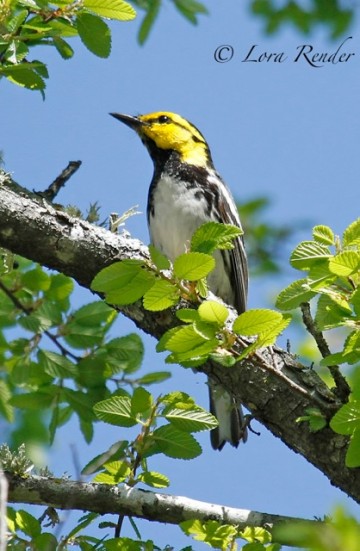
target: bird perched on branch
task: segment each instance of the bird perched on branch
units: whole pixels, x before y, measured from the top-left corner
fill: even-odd
[[[236,205],[229,189],[215,169],[208,144],[199,130],[192,124],[177,114],[166,112],[158,112],[136,116],[113,113],[111,115],[131,128],[137,133],[146,147],[154,163],[154,173],[149,189],[147,211],[148,225],[152,244],[171,260],[184,253],[186,245],[197,228],[206,222],[212,221],[235,225],[241,228],[241,223]],[[245,311],[247,298],[248,280],[247,262],[242,235],[235,240],[233,249],[215,252],[216,266],[208,279],[209,289],[225,302],[235,307],[239,314]],[[218,418],[219,426],[211,431],[211,443],[213,448],[221,450],[227,441],[236,448],[241,440],[246,441],[247,431],[240,404],[236,402],[235,398],[213,381],[209,379],[210,411]]]

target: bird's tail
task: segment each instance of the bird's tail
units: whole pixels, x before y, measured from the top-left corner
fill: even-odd
[[[218,419],[219,426],[212,430],[210,435],[212,448],[220,451],[227,441],[233,446],[238,447],[240,441],[246,442],[247,438],[247,428],[240,403],[236,403],[235,398],[229,394],[226,390],[209,379],[210,412]]]

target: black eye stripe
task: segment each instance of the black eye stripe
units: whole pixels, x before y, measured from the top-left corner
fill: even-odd
[[[158,117],[150,118],[146,121],[146,125],[150,126],[155,123],[162,124],[172,124],[177,126],[187,131],[192,133],[191,139],[196,143],[204,143],[206,146],[206,142],[201,133],[197,128],[197,127],[187,122],[188,125],[182,124],[181,122],[173,120],[172,118],[166,115],[159,115]],[[193,133],[198,132],[198,136]]]

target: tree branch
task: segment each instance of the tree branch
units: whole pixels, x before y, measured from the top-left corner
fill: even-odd
[[[331,353],[328,344],[324,337],[322,332],[318,329],[314,320],[311,314],[310,304],[307,302],[301,304],[302,318],[307,331],[312,335],[323,358],[328,357]],[[333,365],[329,366],[329,370],[334,380],[336,386],[335,393],[343,403],[347,402],[351,391],[350,387],[340,370],[339,366]]]
[[[326,419],[330,419],[341,403],[322,381],[314,371],[300,364],[297,358],[275,346],[271,351],[264,349],[230,369],[210,362],[199,368],[228,390],[251,411],[252,415],[262,423],[292,449],[303,456],[325,474],[332,483],[360,502],[360,469],[345,468],[345,456],[348,444],[348,438],[335,433],[327,427],[313,434],[306,423],[296,423],[308,407],[316,405]],[[99,271],[116,260],[132,258],[148,259],[148,249],[139,241],[124,235],[117,235],[73,217],[55,208],[14,183],[9,176],[3,175],[0,181],[0,246],[74,278],[80,285],[89,288],[92,280]],[[158,339],[168,329],[178,323],[172,309],[160,314],[146,311],[140,302],[119,309],[142,330]]]
[[[42,197],[48,201],[53,201],[61,189],[71,177],[81,166],[81,161],[70,161],[65,169],[63,169],[59,176],[56,177],[56,178],[45,191],[41,192],[35,192],[41,197]]]
[[[25,503],[35,505],[44,505],[60,509],[82,510],[102,514],[114,514],[135,517],[158,522],[176,524],[189,519],[198,519],[202,521],[215,520],[222,524],[229,524],[237,527],[241,530],[247,526],[256,527],[263,527],[277,535],[275,530],[285,523],[292,523],[306,522],[312,525],[319,522],[291,517],[276,515],[206,503],[181,496],[168,495],[130,487],[126,485],[116,486],[105,484],[87,483],[62,479],[42,477],[34,475],[24,478],[6,473],[9,483],[9,501],[13,503]],[[283,541],[279,543],[291,545],[291,543]]]

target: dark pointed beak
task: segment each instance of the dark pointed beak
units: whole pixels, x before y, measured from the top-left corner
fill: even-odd
[[[141,128],[140,127],[144,125],[144,123],[140,120],[137,117],[123,114],[115,113],[110,113],[110,115],[128,126],[134,130],[137,131]]]

